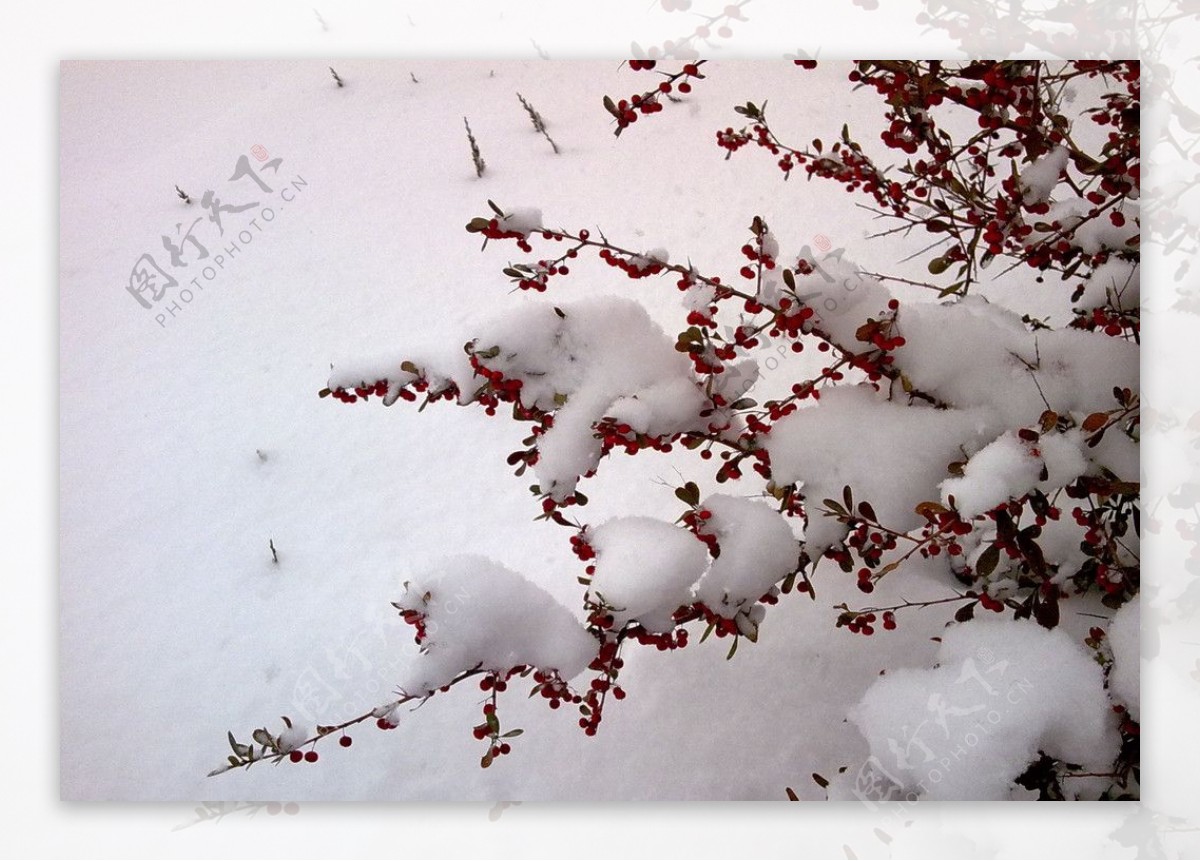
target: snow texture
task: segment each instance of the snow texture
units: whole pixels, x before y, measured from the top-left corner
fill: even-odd
[[[1016,778],[1043,752],[1062,761],[1102,771],[1114,760],[1120,743],[1100,667],[1062,629],[1045,630],[1032,621],[979,619],[946,631],[933,669],[897,669],[875,682],[849,716],[869,742],[872,757],[867,766],[905,793],[916,793],[929,800],[1001,800],[1007,798]]]
[[[947,465],[962,458],[962,446],[978,447],[986,437],[986,414],[979,410],[941,410],[890,402],[867,386],[844,387],[824,392],[818,404],[786,416],[777,423],[766,441],[776,482],[783,484],[800,482],[809,508],[805,535],[810,557],[844,537],[845,526],[817,511],[825,498],[841,499],[844,486],[852,486],[856,499],[870,501],[881,521],[897,529],[909,529],[920,523],[914,509],[918,503],[938,498],[938,485],[947,475]]]
[[[1136,596],[1117,611],[1107,631],[1107,638],[1113,654],[1113,664],[1109,674],[1109,689],[1114,699],[1125,706],[1134,720],[1140,721],[1140,596]]]
[[[673,628],[672,615],[679,607],[692,603],[692,590],[709,563],[705,545],[689,532],[665,521],[648,517],[620,517],[609,520],[589,532],[590,543],[596,552],[596,570],[589,590],[611,607],[618,627],[635,620],[652,632],[666,632]]]
[[[1059,488],[1073,481],[1085,472],[1088,465],[1081,450],[1082,436],[1078,430],[1073,429],[1063,434],[1046,434],[1035,443],[1021,440],[1012,432],[1005,433],[979,451],[968,460],[961,477],[950,478],[942,482],[942,501],[948,505],[953,495],[955,506],[963,517],[972,518],[992,509],[1011,498],[1018,498],[1036,489],[1046,492]],[[1046,478],[1041,478],[1044,469]]]
[[[557,306],[540,303],[513,312],[486,326],[476,342],[481,351],[497,345],[501,352],[485,364],[523,382],[522,401],[526,406],[557,411],[554,424],[539,440],[539,459],[534,468],[541,490],[559,501],[572,494],[580,477],[598,466],[602,446],[593,434],[594,425],[605,417],[626,423],[637,433],[659,435],[704,428],[705,422],[699,415],[706,401],[695,380],[689,363],[641,305],[624,298],[598,298]],[[470,391],[471,382],[463,379],[459,388]]]
[[[483,556],[468,555],[446,558],[408,582],[404,596],[397,603],[400,610],[415,610],[424,614],[427,637],[420,657],[402,674],[401,689],[411,695],[431,694],[463,672],[479,667],[485,670],[504,671],[520,665],[558,671],[565,680],[581,673],[596,652],[596,642],[577,619],[544,590],[521,575]]]
[[[697,598],[719,615],[731,617],[748,605],[758,600],[796,567],[801,548],[789,524],[780,513],[765,502],[718,494],[706,498],[701,507],[713,515],[705,524],[705,531],[717,536],[721,551],[697,586]]]
[[[1020,184],[1024,192],[1023,196],[1026,204],[1035,204],[1049,201],[1061,175],[1067,166],[1069,152],[1064,146],[1058,146],[1024,169],[1020,176]]]

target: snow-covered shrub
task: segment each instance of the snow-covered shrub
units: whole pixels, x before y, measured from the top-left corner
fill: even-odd
[[[845,125],[830,145],[785,143],[753,101],[734,108],[747,124],[716,131],[718,147],[767,151],[783,174],[833,181],[910,235],[927,272],[871,272],[839,254],[816,260],[771,231],[767,214],[746,213],[748,235],[728,238],[732,274],[697,271],[683,249],[637,249],[584,229],[547,227],[541,210],[494,204],[465,227],[488,245],[512,240],[521,256],[502,270],[518,289],[542,295],[586,254],[632,279],[654,279],[681,294],[677,324],[667,331],[633,300],[611,297],[525,303],[467,334],[462,353],[412,352],[403,360],[338,367],[320,395],[344,402],[452,402],[524,424],[529,434],[507,460],[518,476],[531,473],[536,516],[563,530],[578,561],[582,614],[576,615],[515,572],[487,559],[460,556],[410,582],[394,606],[413,627],[422,655],[399,684],[396,698],[296,744],[260,728],[249,746],[235,741],[229,767],[285,757],[364,720],[392,728],[397,707],[473,679],[488,696],[475,736],[485,743],[484,767],[512,749],[498,718],[499,695],[521,679],[552,708],[573,708],[585,733],[594,735],[611,700],[620,700],[624,648],[684,649],[696,629],[730,642],[757,641],[770,607],[795,591],[815,603],[813,621],[867,636],[899,628],[905,614],[927,607],[948,625],[935,668],[915,664],[874,682],[852,715],[888,787],[945,798],[1003,798],[1020,785],[1050,799],[1136,793],[1139,377],[1139,71],[1137,62],[978,62],[861,62],[848,69],[852,86],[873,88],[882,100],[883,128],[869,149]],[[675,492],[681,508],[676,521],[635,515],[586,523],[584,488],[609,457],[683,450],[694,455]],[[649,87],[627,99],[603,101],[619,134],[703,81],[702,60],[665,72],[639,59],[629,68],[655,76]],[[934,573],[941,597],[876,605],[822,602],[821,582],[847,578],[866,595],[917,570]],[[946,734],[980,710],[988,738],[946,767],[956,752],[923,740],[917,749],[896,741],[933,719]],[[1111,638],[1098,626],[1079,637],[1063,620],[1063,607],[1120,610]],[[1040,318],[1023,308],[1033,282],[1072,310],[1066,319]],[[778,366],[767,381],[754,355],[768,345]]]

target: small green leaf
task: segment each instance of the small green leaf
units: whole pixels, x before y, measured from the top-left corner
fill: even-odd
[[[505,732],[502,736],[502,738],[514,738],[519,736],[523,734],[524,730],[519,728]]]
[[[981,576],[986,577],[994,571],[999,561],[999,550],[998,545],[993,543],[986,548],[977,560],[976,567],[976,573]]]

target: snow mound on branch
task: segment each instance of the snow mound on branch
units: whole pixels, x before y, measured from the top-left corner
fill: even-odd
[[[869,386],[839,387],[823,392],[817,405],[787,415],[774,426],[766,442],[776,483],[801,483],[809,514],[804,536],[812,557],[845,536],[847,528],[833,518],[822,516],[817,510],[826,498],[841,500],[843,488],[849,484],[857,500],[870,502],[882,523],[904,531],[922,523],[914,510],[917,503],[938,498],[938,486],[947,476],[947,465],[962,458],[962,449],[975,450],[988,438],[986,413],[979,410],[941,410],[886,401]]]
[[[1035,161],[1021,172],[1019,179],[1023,194],[1025,204],[1035,204],[1049,201],[1062,173],[1066,168],[1069,154],[1065,147],[1059,146]]]
[[[1046,492],[1059,488],[1075,480],[1087,470],[1088,464],[1082,452],[1082,434],[1073,428],[1064,434],[1045,434],[1035,443],[1024,442],[1011,432],[1003,434],[971,457],[965,466],[961,477],[946,479],[942,484],[942,502],[948,505],[951,494],[960,513],[964,518],[973,518],[1013,498],[1018,498],[1036,489]],[[1047,477],[1041,478],[1043,468]]]
[[[796,295],[816,313],[816,326],[831,337],[834,342],[848,349],[858,351],[863,345],[856,340],[855,332],[870,317],[876,317],[886,310],[888,301],[892,298],[891,292],[874,277],[863,273],[856,264],[837,253],[826,255],[816,262],[812,273],[795,275]]]
[[[601,454],[601,442],[593,436],[593,426],[605,417],[629,424],[635,432],[656,436],[705,429],[707,423],[699,415],[706,402],[689,362],[640,304],[630,300],[607,297],[556,307],[541,303],[518,311],[487,326],[476,342],[480,350],[498,346],[500,353],[485,365],[523,382],[522,403],[549,411],[558,409],[553,426],[539,439],[539,459],[534,468],[542,491],[561,501],[573,492],[580,476],[596,468]]]
[[[712,513],[703,530],[717,536],[720,552],[696,587],[696,597],[716,613],[731,618],[745,605],[754,603],[796,568],[800,552],[800,545],[783,515],[764,502],[716,493],[703,501],[702,509]]]
[[[590,590],[612,607],[617,629],[631,621],[639,621],[649,632],[664,633],[673,629],[672,614],[680,607],[692,603],[692,590],[709,563],[705,545],[689,532],[663,520],[647,517],[622,517],[609,520],[590,531],[589,542],[597,554]]]
[[[464,555],[445,559],[407,583],[405,595],[396,603],[400,610],[415,610],[425,615],[426,638],[421,655],[402,677],[400,687],[410,695],[430,694],[453,680],[458,674],[479,667],[502,672],[521,665],[556,671],[566,680],[581,673],[596,653],[597,643],[578,620],[543,589],[512,570],[482,556]]]
[[[1078,309],[1086,311],[1107,305],[1120,310],[1136,310],[1140,302],[1140,265],[1116,257],[1113,257],[1096,267],[1086,282],[1084,291],[1076,305]]]
[[[1131,247],[1130,240],[1140,235],[1140,205],[1135,201],[1125,200],[1094,217],[1089,214],[1096,208],[1086,201],[1074,197],[1051,205],[1048,213],[1035,221],[1033,231],[1024,239],[1027,247],[1049,240],[1057,241],[1061,238],[1092,256],[1107,248],[1116,251],[1128,251]],[[1120,224],[1113,224],[1113,212]]]
[[[956,407],[990,406],[999,422],[997,430],[1034,425],[1047,406],[1062,415],[1076,412],[1082,414],[1113,408],[1112,387],[1139,389],[1138,346],[1123,340],[1078,330],[1030,331],[1016,314],[979,297],[969,296],[951,303],[905,306],[898,316],[898,329],[906,343],[894,351],[897,366],[916,388]]]
[[[543,230],[543,214],[541,208],[529,207],[515,207],[500,220],[500,228],[503,230],[516,232],[528,237],[531,233]]]
[[[1114,699],[1125,705],[1134,720],[1140,720],[1140,596],[1135,596],[1117,611],[1107,631],[1107,636],[1113,655],[1113,665],[1109,674],[1109,689]]]
[[[898,670],[875,682],[849,716],[870,743],[871,757],[865,768],[904,793],[917,793],[930,800],[1001,800],[1007,798],[1014,781],[1041,752],[1089,770],[1105,771],[1117,754],[1119,741],[1101,669],[1063,630],[1045,630],[1032,621],[982,619],[950,628],[944,636],[934,668]]]

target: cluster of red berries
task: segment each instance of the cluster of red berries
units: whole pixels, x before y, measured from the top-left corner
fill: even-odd
[[[599,257],[609,265],[621,269],[630,279],[640,279],[661,273],[665,268],[665,264],[661,261],[653,258],[637,255],[618,254],[607,248],[603,248],[599,253]]]
[[[570,542],[573,552],[581,561],[590,562],[596,558],[596,552],[586,537],[586,526],[585,529],[574,535],[570,536]],[[594,573],[594,566],[588,566],[592,569],[587,572],[589,575]]]
[[[874,624],[878,618],[875,612],[869,612],[861,613],[853,611],[846,611],[840,614],[836,622],[836,628],[844,627],[851,633],[872,636],[875,632]],[[896,626],[894,614],[889,610],[883,613],[883,627],[888,630],[893,630]]]
[[[304,752],[297,750],[292,750],[289,754],[289,760],[294,763],[305,762],[312,763],[318,761],[319,755],[315,750],[311,750]]]
[[[640,645],[653,646],[659,651],[670,651],[687,647],[689,640],[688,630],[682,627],[677,627],[670,631],[663,633],[651,632],[640,625],[633,625],[626,629],[625,634],[627,639],[631,639]],[[682,610],[677,612],[686,612]]]
[[[1088,314],[1081,314],[1072,321],[1071,327],[1091,331],[1099,331],[1110,337],[1134,337],[1140,334],[1140,321],[1134,313],[1121,312],[1104,308],[1095,308]]]
[[[716,132],[716,137],[717,145],[727,151],[726,158],[751,141],[751,136],[743,132],[736,131],[731,127]]]
[[[990,611],[998,613],[1004,611],[1004,603],[998,599],[995,598],[986,592],[982,592],[979,596],[979,605]]]
[[[364,383],[350,390],[343,387],[334,388],[330,392],[331,396],[336,400],[346,403],[354,403],[360,398],[366,402],[372,394],[378,397],[385,397],[388,391],[388,380],[378,380],[374,384],[368,385]]]
[[[577,704],[582,703],[582,697],[573,693],[568,686],[556,673],[550,672],[536,671],[533,676],[535,685],[530,695],[532,696],[536,694],[547,700],[550,709],[559,709],[564,702]]]
[[[490,416],[496,415],[500,402],[516,404],[520,418],[535,419],[541,417],[538,413],[520,405],[520,392],[523,387],[523,381],[517,378],[507,378],[503,372],[497,369],[491,369],[484,365],[477,354],[473,353],[469,359],[474,374],[487,380],[487,385],[484,390],[478,393],[476,399],[485,409],[485,413]]]
[[[491,759],[511,753],[511,745],[502,739],[499,722],[496,716],[496,708],[494,702],[490,702],[483,705],[484,722],[473,727],[472,734],[478,740],[489,739],[489,750],[485,757]]]
[[[515,239],[519,249],[527,253],[532,250],[525,232],[502,228],[499,219],[492,218],[478,230],[486,239]]]
[[[672,451],[674,442],[679,439],[679,434],[669,435],[650,435],[637,432],[627,423],[604,419],[594,425],[594,434],[601,442],[601,454],[606,455],[618,448],[631,455],[643,449],[649,449],[665,453]]]
[[[426,619],[425,615],[420,611],[413,609],[406,609],[401,611],[400,615],[403,621],[415,628],[414,642],[420,646],[427,638],[427,632],[425,623]]]

